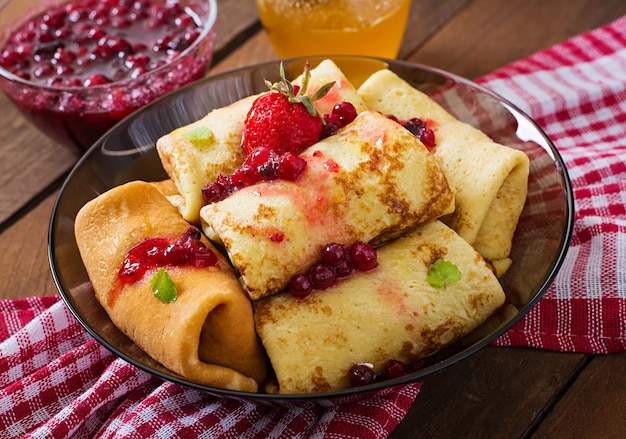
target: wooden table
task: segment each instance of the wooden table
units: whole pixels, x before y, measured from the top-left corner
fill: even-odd
[[[456,365],[427,378],[411,411],[391,437],[398,438],[521,437],[606,438],[626,437],[626,353],[603,356],[547,352],[531,349],[489,347]],[[576,34],[601,26],[626,13],[626,3],[622,0],[446,0],[414,0],[409,25],[399,58],[431,65],[470,78],[476,78],[510,62],[550,46]],[[0,299],[57,294],[50,272],[47,257],[47,228],[54,199],[66,175],[78,158],[76,154],[47,139],[25,121],[5,97],[1,95],[0,157]],[[219,0],[218,42],[213,67],[207,75],[244,65],[277,58],[260,26],[253,1]]]

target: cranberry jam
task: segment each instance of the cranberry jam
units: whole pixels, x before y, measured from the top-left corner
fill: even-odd
[[[210,61],[214,38],[215,4],[213,0],[73,0],[48,8],[16,28],[7,38],[0,51],[0,67],[4,70],[2,84],[4,90],[25,115],[47,134],[59,142],[85,150],[117,122],[138,108],[173,89],[202,77]]]
[[[140,280],[146,272],[151,271],[159,267],[174,266],[191,266],[197,268],[211,267],[216,265],[218,260],[217,256],[214,252],[201,242],[201,232],[191,225],[178,240],[171,242],[166,238],[150,238],[141,242],[129,250],[118,272],[118,278],[124,283],[131,283]]]

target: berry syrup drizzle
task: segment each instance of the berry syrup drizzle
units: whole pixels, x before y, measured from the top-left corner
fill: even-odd
[[[218,260],[217,255],[201,241],[201,232],[191,225],[178,240],[172,242],[166,238],[149,238],[138,244],[129,250],[118,272],[118,279],[124,283],[132,283],[142,279],[145,274],[157,268],[168,266],[189,266],[200,268],[215,266]]]

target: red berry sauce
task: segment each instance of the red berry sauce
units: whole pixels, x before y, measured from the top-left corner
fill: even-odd
[[[156,268],[167,266],[190,266],[199,268],[215,266],[218,260],[217,255],[200,240],[202,234],[194,227],[190,226],[179,240],[172,242],[166,238],[149,238],[138,244],[129,250],[118,272],[118,278],[124,283],[132,283],[142,279],[145,274],[152,271]]]
[[[278,179],[289,181],[296,181],[304,171],[307,161],[291,152],[279,153],[265,147],[256,147],[246,158],[243,164],[230,175],[225,176],[219,175],[215,181],[208,184],[202,188],[203,199],[207,205],[224,200],[235,191],[262,181],[270,181]]]
[[[150,79],[150,87],[141,82],[148,73],[172,63],[202,35],[204,25],[201,18],[205,16],[206,4],[198,0],[189,0],[173,3],[162,0],[77,0],[54,6],[23,24],[12,33],[0,51],[0,65],[10,73],[31,83],[32,93],[19,92],[20,85],[27,91],[25,84],[3,85],[7,93],[26,114],[49,135],[57,140],[86,148],[110,127],[138,107],[175,88],[203,76],[209,61],[204,55],[199,61],[186,56],[179,68]],[[80,90],[101,87],[120,82],[134,80],[138,83],[127,83],[119,89],[103,89],[100,95]],[[57,90],[43,92],[34,86],[50,87]],[[59,128],[66,125],[66,130]]]

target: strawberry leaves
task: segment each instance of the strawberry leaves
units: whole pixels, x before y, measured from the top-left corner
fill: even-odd
[[[315,107],[315,101],[324,97],[335,83],[333,82],[322,85],[311,97],[307,93],[311,76],[308,61],[304,68],[301,87],[294,86],[286,77],[283,63],[280,67],[280,80],[274,83],[266,80],[269,91],[256,99],[246,117],[242,139],[242,147],[247,154],[260,147],[267,148],[280,154],[289,152],[296,155],[319,140],[324,124],[324,119],[317,111]]]
[[[309,61],[305,63],[301,87],[296,88],[286,77],[283,63],[281,61],[280,68],[280,74],[281,80],[275,83],[264,80],[270,91],[277,91],[287,98],[289,102],[302,104],[306,109],[308,114],[316,117],[320,116],[315,107],[314,102],[324,97],[335,83],[334,81],[325,84],[321,87],[311,96],[307,95],[308,86],[310,81],[310,66]]]

